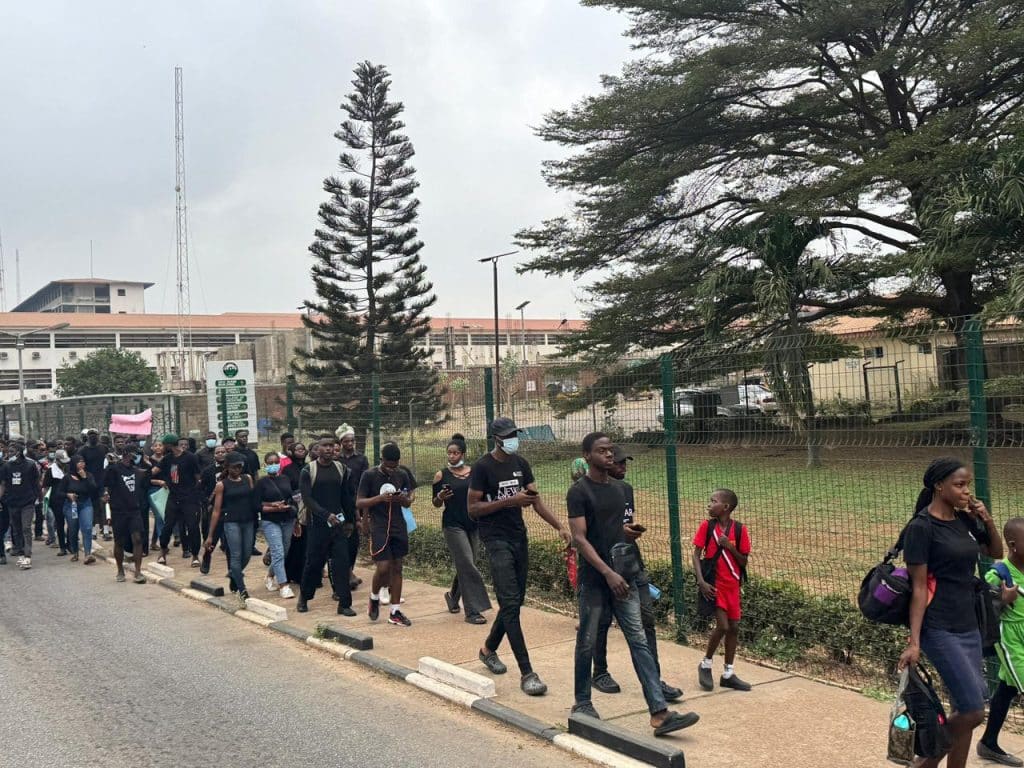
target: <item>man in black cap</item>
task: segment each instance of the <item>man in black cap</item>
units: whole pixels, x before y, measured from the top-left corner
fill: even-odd
[[[635,523],[635,511],[634,488],[624,479],[628,469],[627,463],[634,459],[624,447],[616,444],[613,448],[612,465],[608,470],[608,475],[621,483],[625,501],[623,525],[625,539],[633,544],[640,567],[640,571],[635,580],[639,595],[642,626],[659,675],[661,671],[657,647],[656,622],[655,608],[649,579],[637,542],[646,528]],[[610,694],[619,693],[621,688],[608,671],[607,652],[607,639],[612,620],[612,613],[606,613],[600,623],[594,647],[592,686],[602,693]],[[662,696],[670,703],[683,697],[683,691],[661,680],[660,684]]]
[[[525,599],[528,562],[528,542],[522,508],[532,506],[539,516],[558,532],[567,547],[572,539],[568,531],[545,506],[537,490],[530,464],[519,455],[519,429],[511,419],[499,416],[492,423],[489,431],[494,440],[494,449],[475,463],[472,470],[468,500],[468,510],[471,517],[478,520],[478,531],[490,559],[492,579],[499,606],[499,610],[487,639],[479,652],[480,661],[494,674],[503,674],[508,670],[496,653],[506,633],[521,672],[521,689],[528,695],[537,696],[546,693],[547,687],[532,669],[520,621],[520,610]]]

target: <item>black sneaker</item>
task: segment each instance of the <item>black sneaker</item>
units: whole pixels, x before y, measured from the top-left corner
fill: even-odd
[[[600,720],[601,718],[591,702],[586,702],[573,705],[571,710],[571,714],[582,715]]]
[[[608,672],[603,672],[594,676],[592,680],[592,687],[602,693],[609,694],[616,694],[621,692],[621,687],[612,677]]]
[[[734,673],[732,676],[727,677],[723,675],[719,681],[719,686],[722,688],[727,688],[739,691],[751,691],[751,685],[737,677]]]
[[[357,615],[355,610],[350,607],[343,607],[339,606],[337,610],[337,614],[342,615],[348,617],[354,617]]]
[[[391,612],[388,619],[388,624],[403,626],[407,627],[411,626],[412,623],[400,610]]]
[[[300,596],[298,601],[296,605],[296,611],[302,613],[308,612],[308,607],[307,602],[305,598]]]
[[[495,652],[491,652],[486,654],[481,650],[478,655],[479,660],[484,664],[491,673],[499,675],[507,673],[507,667],[499,658]]]
[[[660,681],[662,697],[668,702],[674,702],[682,698],[684,694],[682,689],[672,686],[662,681]]]
[[[6,565],[7,563],[7,559],[5,555],[1,553],[0,554],[0,565]]]
[[[369,600],[368,616],[371,621],[377,621],[379,618],[380,601],[371,597]]]
[[[712,669],[699,664],[698,671],[698,679],[701,690],[712,691],[714,688],[714,683]]]

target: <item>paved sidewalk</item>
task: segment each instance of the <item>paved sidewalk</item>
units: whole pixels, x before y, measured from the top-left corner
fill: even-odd
[[[673,706],[680,711],[695,710],[702,718],[696,726],[666,738],[685,751],[688,766],[707,768],[785,764],[789,768],[832,766],[871,768],[888,764],[885,758],[888,705],[846,690],[738,660],[737,672],[754,686],[750,693],[716,690],[707,694],[698,688],[696,668],[703,652],[666,641],[659,644],[664,679],[686,690],[685,698]],[[371,622],[366,614],[371,570],[359,567],[356,571],[365,582],[354,593],[355,618],[338,616],[328,583],[309,604],[308,614],[295,612],[295,599],[284,600],[264,588],[266,569],[256,557],[245,573],[250,596],[287,608],[289,622],[312,633],[319,624],[331,623],[372,635],[375,655],[416,670],[420,656],[431,656],[490,677],[476,653],[488,633],[488,626],[473,626],[446,610],[442,588],[406,580],[403,611],[414,623],[409,629],[386,624],[386,607],[382,606],[380,622]],[[498,652],[510,669],[507,675],[493,676],[496,686],[496,701],[546,723],[565,728],[573,697],[574,618],[527,607],[521,616],[534,667],[550,688],[546,697],[528,697],[519,690],[519,676],[507,642]],[[594,692],[594,703],[603,719],[638,734],[650,735],[647,710],[620,631],[613,627],[609,639],[609,668],[624,690],[615,696]],[[175,580],[187,585],[201,574],[173,549],[167,562],[175,571]],[[224,586],[228,598],[225,557],[217,551],[208,580]],[[1024,737],[1005,733],[1001,745],[1019,755],[1024,755]],[[972,752],[970,766],[992,765],[979,760]],[[715,680],[721,672],[721,656],[716,661]]]

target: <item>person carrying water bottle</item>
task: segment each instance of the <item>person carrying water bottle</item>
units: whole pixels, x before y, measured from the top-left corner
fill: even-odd
[[[94,513],[93,500],[97,494],[98,488],[95,478],[87,471],[85,459],[79,455],[74,458],[74,467],[72,472],[65,475],[59,486],[59,495],[64,497],[64,513],[68,528],[68,548],[71,553],[71,561],[79,561],[79,533],[81,533],[82,543],[85,555],[84,564],[91,565],[95,563],[95,558],[92,554],[92,546]]]

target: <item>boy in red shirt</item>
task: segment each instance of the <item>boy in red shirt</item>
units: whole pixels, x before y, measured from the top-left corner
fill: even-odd
[[[705,658],[701,661],[698,670],[700,687],[707,692],[713,690],[714,684],[712,672],[714,655],[721,640],[725,637],[725,668],[719,682],[720,687],[749,692],[751,686],[736,676],[733,667],[738,642],[739,622],[741,618],[741,581],[751,549],[748,529],[732,519],[732,514],[739,503],[735,493],[728,489],[717,489],[711,496],[707,509],[709,519],[702,522],[693,539],[694,549],[693,560],[699,592],[709,601],[714,601],[717,624],[710,636]],[[715,562],[713,584],[705,581],[701,567],[702,560]]]

